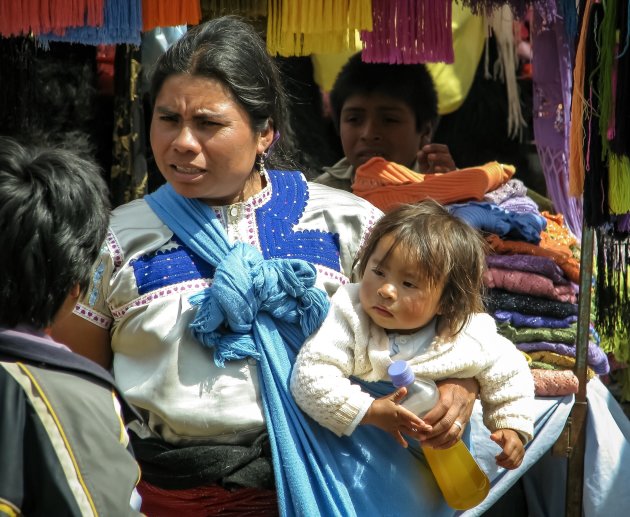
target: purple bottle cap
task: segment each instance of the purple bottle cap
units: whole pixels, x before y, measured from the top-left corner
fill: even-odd
[[[409,385],[415,381],[415,377],[410,367],[405,360],[399,360],[393,362],[388,369],[388,373],[391,379],[393,385],[397,388]]]

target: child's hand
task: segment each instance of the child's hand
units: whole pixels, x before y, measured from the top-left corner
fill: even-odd
[[[442,173],[451,171],[456,169],[455,163],[451,155],[447,145],[434,143],[424,145],[417,154],[417,158],[419,166],[419,171],[422,173]]]
[[[523,444],[520,437],[516,431],[509,429],[499,429],[490,435],[491,439],[500,446],[502,447],[503,451],[495,457],[498,466],[508,469],[514,469],[520,466],[523,460],[525,452]]]
[[[399,444],[406,448],[408,444],[402,433],[419,440],[421,432],[430,432],[432,428],[416,415],[399,405],[399,403],[407,393],[407,389],[403,387],[392,394],[374,400],[361,422],[364,426],[366,424],[373,425],[391,434]]]

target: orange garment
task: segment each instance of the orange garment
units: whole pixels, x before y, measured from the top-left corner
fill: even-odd
[[[513,166],[490,162],[485,165],[452,171],[447,173],[425,174],[417,173],[403,166],[375,156],[357,169],[352,189],[353,193],[367,200],[385,212],[389,211],[399,204],[412,203],[431,198],[443,204],[472,200],[481,201],[486,193],[493,190],[506,183],[514,174],[515,170]]]
[[[579,283],[579,261],[572,256],[571,250],[567,247],[554,246],[553,248],[548,248],[521,241],[504,240],[493,234],[486,236],[486,240],[490,245],[495,253],[504,255],[519,254],[523,254],[549,257],[561,268],[568,279],[575,283]]]
[[[554,249],[559,245],[571,248],[577,245],[577,239],[566,226],[564,222],[564,218],[562,214],[551,214],[547,211],[543,211],[542,214],[547,221],[547,227],[541,234],[541,240],[540,245],[549,248]]]

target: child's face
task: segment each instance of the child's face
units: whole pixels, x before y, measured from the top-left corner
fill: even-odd
[[[382,259],[390,249],[394,241],[391,236],[387,235],[380,240],[373,253],[369,258],[360,287],[360,301],[363,309],[375,324],[387,330],[400,333],[413,333],[425,326],[439,313],[438,309],[443,290],[443,285],[429,287],[422,279],[423,273],[416,264],[409,263],[407,249],[400,245],[393,249],[384,263]]]
[[[355,169],[374,156],[382,157],[385,159],[411,168],[422,145],[429,143],[429,135],[417,130],[415,114],[407,104],[392,97],[377,93],[370,94],[357,94],[349,97],[343,105],[340,116],[340,135],[344,154]]]

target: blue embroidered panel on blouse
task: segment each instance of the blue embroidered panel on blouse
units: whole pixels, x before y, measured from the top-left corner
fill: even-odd
[[[256,210],[257,225],[262,253],[265,258],[295,258],[318,264],[337,271],[341,271],[338,234],[316,230],[294,230],[294,226],[298,223],[305,209],[308,198],[308,193],[306,181],[300,173],[287,171],[268,171],[273,187],[272,198],[264,205]]]
[[[169,285],[173,285],[182,282],[213,277],[215,269],[185,246],[177,237],[173,236],[172,242],[177,245],[169,249],[156,251],[139,257],[131,262],[139,294],[144,294]]]

